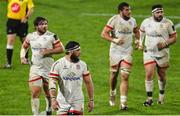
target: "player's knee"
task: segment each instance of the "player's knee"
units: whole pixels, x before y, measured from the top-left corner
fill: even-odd
[[[130,73],[130,69],[125,68],[121,68],[121,79],[125,81],[128,81],[128,78]]]
[[[32,98],[39,98],[41,90],[42,89],[36,88],[32,88],[31,92],[32,96]]]
[[[146,76],[147,79],[151,79],[153,77],[153,73],[149,72],[148,73],[147,71]]]

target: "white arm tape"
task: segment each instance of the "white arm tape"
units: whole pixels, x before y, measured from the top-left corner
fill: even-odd
[[[140,32],[140,36],[139,45],[142,46],[143,46],[143,42],[145,37],[145,33],[141,31]]]
[[[20,58],[24,58],[28,50],[29,49],[25,49],[22,45],[20,53]]]
[[[50,78],[49,81],[49,90],[52,89],[56,89],[56,80],[52,78]]]
[[[64,52],[65,50],[64,46],[61,41],[60,43],[63,50]]]

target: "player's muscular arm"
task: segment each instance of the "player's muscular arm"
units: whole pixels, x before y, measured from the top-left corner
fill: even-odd
[[[28,41],[26,40],[25,40],[22,45],[21,48],[20,54],[21,64],[27,64],[28,61],[27,60],[25,57],[26,54],[29,48],[29,46],[30,46]]]
[[[108,41],[112,42],[118,45],[122,45],[124,42],[124,38],[112,38],[110,35],[110,31],[111,33],[112,29],[105,26],[101,34],[101,37]]]
[[[140,36],[138,48],[139,50],[143,50],[143,43],[145,36],[145,31],[141,30],[139,30]]]
[[[93,83],[91,77],[91,75],[90,74],[86,74],[84,75],[83,76],[83,77],[87,90],[89,98],[88,107],[89,112],[91,112],[93,110],[94,106],[94,88]]]
[[[101,37],[108,41],[112,42],[113,40],[113,39],[110,35],[110,31],[111,33],[112,29],[105,26],[101,34]]]
[[[58,110],[59,106],[58,102],[56,100],[56,95],[57,97],[56,92],[56,84],[57,80],[53,78],[50,78],[49,81],[49,91],[51,99],[51,105],[54,110]]]
[[[133,31],[135,35],[135,49],[138,49],[139,45],[140,36],[139,29],[138,27],[137,27],[133,29]]]
[[[166,40],[168,41],[164,41],[157,44],[159,50],[166,48],[170,45],[175,43],[176,41],[177,36],[176,33],[171,35],[170,35],[168,39]]]
[[[54,46],[53,44],[53,49],[44,49],[39,52],[44,56],[48,56],[54,54],[58,54],[64,52],[64,47],[62,43],[60,41],[58,44],[57,42]]]
[[[174,44],[176,41],[177,36],[176,33],[171,35],[170,35],[169,39],[167,41],[168,45]]]

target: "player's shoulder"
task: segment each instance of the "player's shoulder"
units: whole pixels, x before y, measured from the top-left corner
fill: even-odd
[[[58,63],[65,62],[66,61],[65,57],[61,57],[63,58],[59,58],[56,62]]]
[[[37,32],[30,32],[32,33],[28,33],[26,37],[26,38],[30,38],[36,36],[37,34]]]
[[[144,22],[148,22],[153,21],[153,17],[148,17],[143,20]]]
[[[146,18],[142,21],[142,25],[143,24],[151,23],[153,20],[153,18],[152,17],[148,17]]]
[[[132,16],[129,20],[129,22],[136,23],[136,19],[133,17]]]
[[[117,15],[113,15],[110,19],[111,20],[117,20],[119,17],[119,15],[115,14]]]
[[[131,17],[130,20],[135,21],[137,20],[133,17]]]
[[[85,61],[81,60],[80,59],[80,64],[84,66],[86,66],[87,65]]]
[[[47,36],[54,36],[56,34],[48,30],[47,31],[45,34]]]
[[[53,63],[54,66],[58,66],[64,63],[62,62],[65,62],[65,58],[63,57],[61,58],[60,58]]]
[[[173,22],[169,19],[165,17],[164,17],[162,22],[165,23],[173,24]]]

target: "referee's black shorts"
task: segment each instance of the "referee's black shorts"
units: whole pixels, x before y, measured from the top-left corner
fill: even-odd
[[[28,32],[28,22],[24,23],[21,23],[21,20],[17,20],[8,18],[7,23],[7,34],[17,34],[17,36],[19,36],[21,38],[26,37],[26,36]]]

